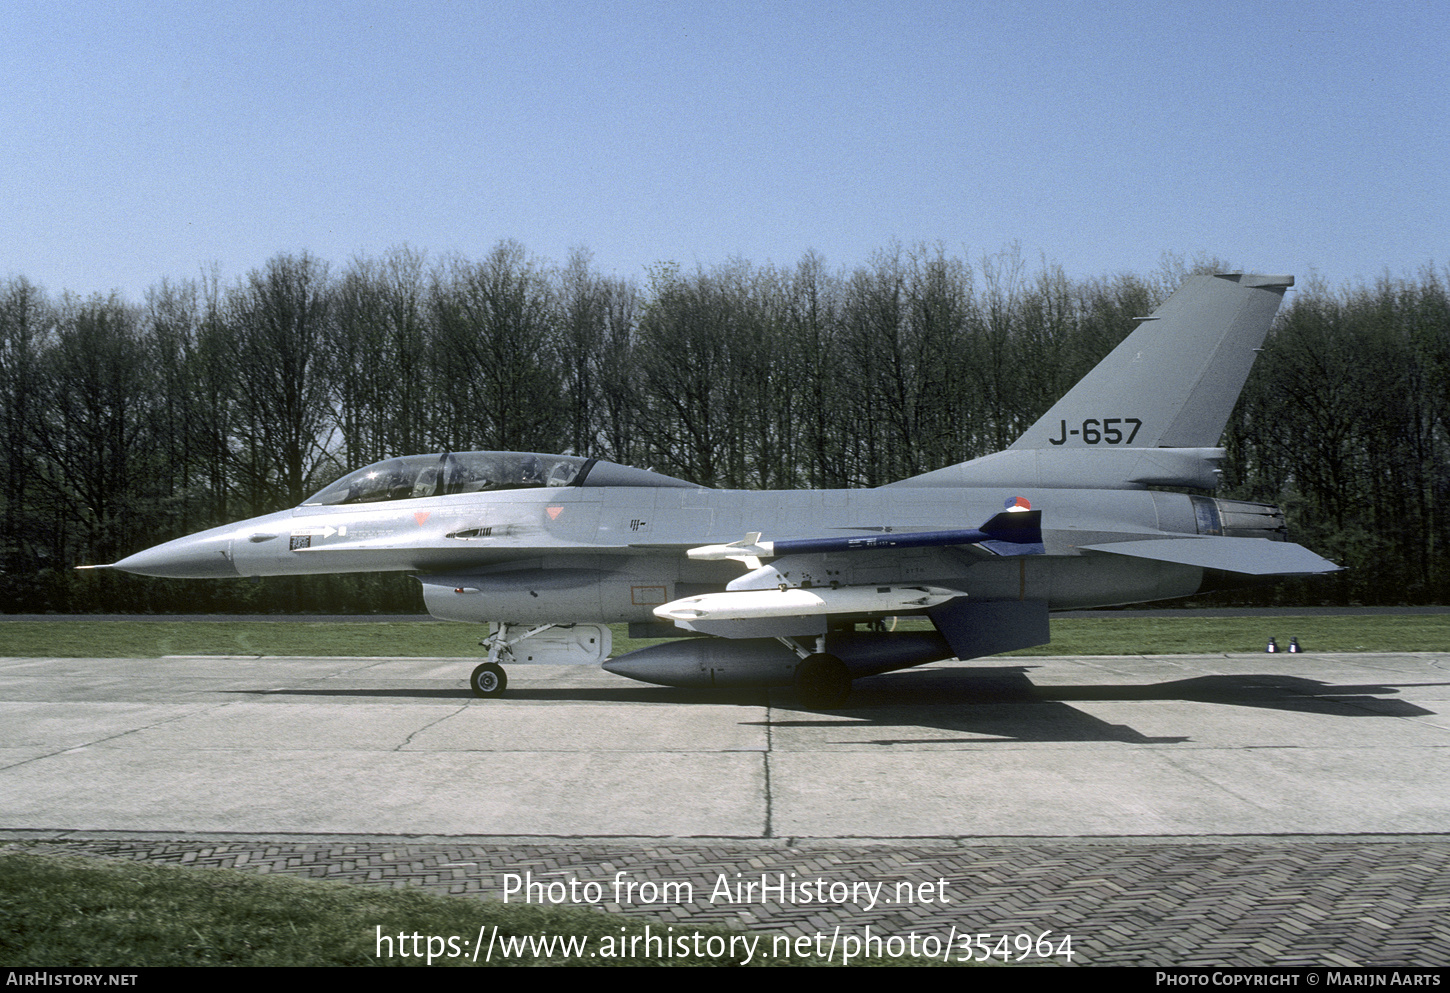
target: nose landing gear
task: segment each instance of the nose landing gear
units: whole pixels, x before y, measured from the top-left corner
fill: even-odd
[[[502,696],[507,688],[507,676],[502,667],[492,662],[487,662],[476,666],[470,678],[470,687],[475,695],[482,698],[490,698]]]

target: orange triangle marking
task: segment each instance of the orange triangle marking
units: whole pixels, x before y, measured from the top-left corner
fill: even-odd
[[[564,508],[561,506],[552,506],[546,508],[546,511],[551,520],[556,520]]]
[[[415,520],[419,526],[423,525],[430,515],[430,512],[426,511],[419,511],[414,513]]]

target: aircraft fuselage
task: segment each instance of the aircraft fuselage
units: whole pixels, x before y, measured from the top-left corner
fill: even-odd
[[[303,506],[168,542],[118,563],[126,571],[183,578],[325,574],[354,571],[412,571],[442,575],[465,570],[484,584],[488,592],[455,594],[460,604],[448,610],[446,597],[430,598],[429,608],[451,618],[516,623],[653,622],[653,608],[681,597],[722,589],[745,570],[735,561],[698,562],[679,554],[681,548],[736,540],[756,522],[771,521],[778,535],[832,537],[947,530],[985,521],[1012,499],[1024,497],[1043,514],[1044,554],[1000,559],[953,547],[795,555],[806,585],[854,586],[907,582],[950,586],[976,598],[1041,600],[1054,610],[1118,604],[1189,595],[1202,589],[1204,570],[1193,566],[1096,555],[1079,550],[1089,544],[1199,534],[1192,498],[1183,494],[1130,490],[1015,490],[984,488],[922,488],[809,491],[752,491],[641,487],[561,488],[483,494],[461,494],[339,507]]]

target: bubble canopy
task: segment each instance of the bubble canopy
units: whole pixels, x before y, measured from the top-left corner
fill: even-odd
[[[323,506],[381,502],[459,494],[552,487],[607,486],[658,486],[691,487],[695,485],[672,477],[588,457],[514,452],[465,452],[408,456],[385,460],[344,475],[304,502],[301,506]]]

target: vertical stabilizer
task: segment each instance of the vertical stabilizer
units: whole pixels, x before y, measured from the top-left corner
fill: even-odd
[[[1253,362],[1293,276],[1227,274],[1191,276],[1148,318],[1009,448],[1060,452],[1074,449],[1151,448],[1211,448],[1217,445]]]

